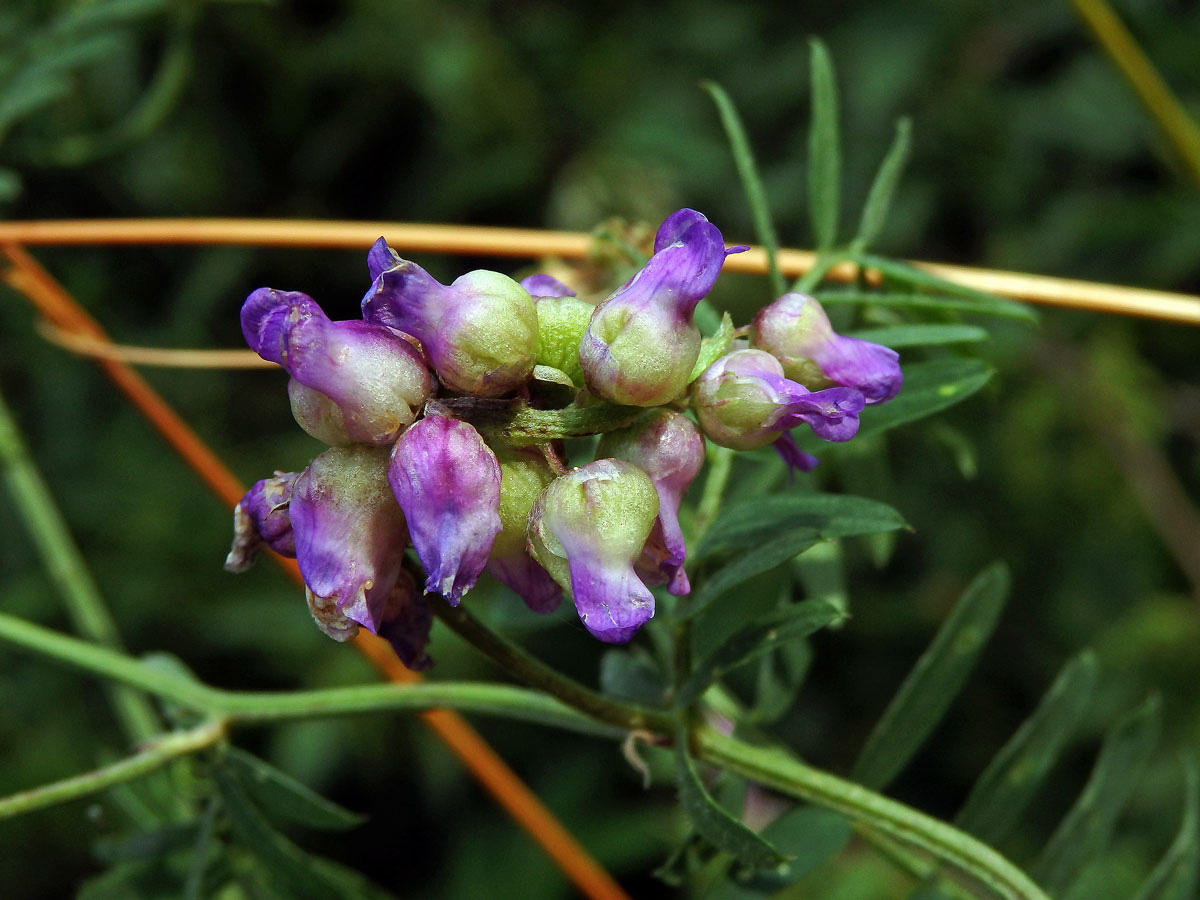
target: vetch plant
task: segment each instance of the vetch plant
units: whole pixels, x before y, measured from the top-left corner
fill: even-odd
[[[828,627],[854,628],[846,598],[800,585],[815,555],[830,566],[854,538],[889,536],[907,525],[886,503],[837,490],[896,427],[928,417],[976,393],[993,375],[990,366],[961,348],[987,336],[957,317],[1032,319],[1024,306],[960,287],[866,251],[888,209],[910,135],[903,125],[870,193],[857,235],[839,244],[837,95],[827,54],[815,44],[809,200],[819,258],[810,273],[788,286],[773,256],[776,232],[732,103],[711,84],[768,258],[772,286],[741,326],[719,311],[722,267],[731,252],[718,225],[691,208],[667,214],[641,259],[593,296],[564,269],[522,278],[476,269],[444,285],[380,240],[368,250],[361,320],[334,321],[305,293],[260,287],[243,303],[240,324],[249,347],[284,370],[293,418],[325,448],[310,461],[255,482],[237,505],[227,569],[244,572],[263,552],[296,559],[310,616],[336,642],[377,634],[408,670],[431,669],[435,616],[523,685],[434,679],[419,683],[256,693],[211,688],[176,663],[130,657],[78,567],[66,582],[94,644],[0,613],[0,639],[106,679],[135,751],[93,772],[0,800],[0,817],[86,796],[138,778],[146,812],[129,837],[154,852],[117,865],[87,888],[97,896],[151,884],[165,896],[229,896],[386,897],[354,871],[305,851],[283,833],[287,818],[330,830],[360,827],[360,819],[230,744],[238,726],[359,713],[452,708],[528,721],[622,742],[625,758],[653,782],[673,784],[683,816],[677,847],[657,874],[698,897],[766,897],[806,887],[809,872],[848,853],[874,852],[902,872],[895,896],[1031,900],[1082,896],[1160,731],[1161,705],[1152,697],[1116,722],[1078,799],[1036,856],[1016,863],[998,851],[1085,720],[1098,671],[1087,651],[1067,663],[1039,706],[988,764],[953,821],[943,821],[882,794],[914,758],[963,687],[1001,617],[1009,586],[1008,567],[994,563],[974,577],[842,776],[805,763],[773,727],[797,705],[813,635]],[[598,691],[549,666],[486,622],[495,607],[525,605],[555,629],[579,628],[556,613],[567,598],[586,632],[605,645]],[[50,559],[75,557],[73,549],[7,415],[0,406],[0,450],[26,519]],[[1176,840],[1136,894],[1137,900],[1186,900],[1200,879],[1197,779],[1189,766],[1184,813]],[[850,290],[826,283],[824,274],[849,261],[862,276]],[[183,791],[156,771],[195,760]]]

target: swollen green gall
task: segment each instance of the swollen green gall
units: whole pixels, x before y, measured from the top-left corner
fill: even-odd
[[[654,597],[634,569],[659,514],[659,497],[651,478],[636,465],[621,460],[599,459],[573,470],[553,481],[539,497],[529,516],[528,543],[531,554],[572,597],[583,624],[596,638],[609,643],[625,643],[654,615]]]

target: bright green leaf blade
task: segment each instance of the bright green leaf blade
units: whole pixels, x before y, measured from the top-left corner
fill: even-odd
[[[912,128],[911,119],[904,117],[897,121],[895,137],[876,175],[864,204],[858,232],[851,245],[854,250],[862,251],[874,242],[886,221],[894,194],[907,162],[911,150]]]
[[[1097,677],[1096,655],[1087,650],[1073,659],[1064,667],[1034,712],[1018,729],[979,777],[954,823],[986,842],[995,845],[1007,836],[1032,799],[1046,776],[1077,729],[1087,708]]]
[[[771,496],[759,496],[728,504],[693,553],[693,560],[701,559],[718,552],[756,547],[785,530],[811,529],[813,538],[834,538],[888,531],[904,528],[908,525],[898,511],[884,503],[863,497],[826,493],[795,493]]]
[[[702,81],[701,86],[713,99],[729,142],[738,174],[752,217],[756,234],[767,255],[768,275],[773,298],[782,294],[786,291],[785,281],[777,263],[778,240],[765,190],[757,168],[751,147],[738,113],[731,99],[721,86],[711,81]]]
[[[973,325],[957,324],[916,324],[864,329],[847,332],[848,336],[881,344],[893,348],[979,342],[989,340],[989,335],[986,329]]]
[[[701,342],[700,354],[689,378],[689,383],[697,378],[714,362],[728,352],[733,341],[734,329],[733,321],[728,312],[722,314],[719,325],[711,337],[703,338]]]
[[[832,605],[818,601],[809,601],[789,606],[782,610],[752,621],[712,650],[696,667],[681,687],[676,698],[676,706],[688,706],[698,698],[713,680],[732,670],[754,661],[772,650],[789,642],[806,637],[843,617],[842,612]]]
[[[1034,322],[1036,318],[1030,309],[1022,304],[1002,298],[983,296],[982,298],[913,292],[868,292],[840,291],[820,291],[816,295],[824,307],[841,304],[870,305],[909,310],[965,313]]]
[[[1161,724],[1161,701],[1155,695],[1122,719],[1107,735],[1088,782],[1075,804],[1062,821],[1029,874],[1052,896],[1064,894],[1070,884],[1088,864],[1105,852],[1116,820],[1157,742]]]
[[[676,737],[676,752],[679,781],[679,796],[684,811],[692,825],[703,838],[717,848],[732,855],[739,862],[754,869],[773,868],[786,861],[775,847],[740,823],[719,806],[702,784],[687,750],[687,731],[681,728]]]
[[[734,587],[754,577],[777,567],[813,546],[820,538],[813,529],[801,528],[786,532],[741,555],[723,567],[716,570],[693,595],[683,618],[692,618],[718,598]]]
[[[279,885],[287,890],[290,896],[304,900],[374,900],[388,895],[368,884],[360,875],[330,862],[310,855],[274,829],[253,804],[237,780],[229,771],[219,767],[214,770],[214,779],[225,805],[233,833],[242,847],[252,853]]]
[[[821,41],[814,39],[810,42],[811,62],[811,120],[809,136],[808,175],[808,193],[809,213],[818,250],[826,251],[836,243],[839,217],[841,167],[837,88],[832,62],[827,49]]]
[[[305,785],[261,759],[231,746],[226,752],[225,760],[248,794],[271,820],[300,825],[320,830],[348,830],[362,825],[366,818],[324,798]]]
[[[1194,900],[1200,881],[1200,784],[1194,759],[1188,758],[1186,762],[1186,787],[1182,820],[1175,839],[1163,857],[1142,885],[1133,900]]]
[[[1002,563],[994,563],[982,571],[966,589],[960,601],[905,680],[870,735],[852,773],[853,780],[875,790],[884,789],[908,763],[940,720],[960,690],[993,631],[1006,598],[1010,581],[1007,569]]]
[[[981,302],[990,302],[994,310],[993,315],[1001,315],[1000,309],[1007,309],[1009,317],[1023,319],[1033,322],[1037,322],[1037,314],[1027,305],[968,287],[942,278],[909,263],[868,254],[854,254],[854,258],[861,266],[879,271],[888,281],[897,282],[911,288],[931,290],[957,297],[977,299]]]

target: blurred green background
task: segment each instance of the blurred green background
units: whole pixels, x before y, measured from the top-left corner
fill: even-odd
[[[899,115],[914,117],[915,151],[878,249],[881,253],[1200,293],[1200,200],[1149,118],[1065,2],[732,3],[593,4],[575,9],[547,2],[389,2],[203,3],[198,0],[7,1],[0,10],[0,214],[9,219],[205,215],[354,218],[589,229],[610,215],[654,223],[681,205],[702,209],[733,243],[753,233],[722,129],[699,80],[716,79],[736,101],[756,150],[784,244],[809,246],[804,204],[809,38],[819,34],[834,55],[841,89],[847,210],[860,206]],[[999,632],[963,697],[892,793],[934,814],[951,816],[973,780],[1073,652],[1094,645],[1102,658],[1102,688],[1082,741],[1008,849],[1019,857],[1042,844],[1085,778],[1103,729],[1152,690],[1165,699],[1167,736],[1128,811],[1091,897],[1127,897],[1169,840],[1178,818],[1179,752],[1200,742],[1200,539],[1168,504],[1200,495],[1200,345],[1195,327],[1048,310],[1040,327],[1004,326],[985,350],[1001,376],[960,409],[898,433],[880,453],[842,456],[826,484],[893,503],[915,526],[881,569],[865,544],[847,547],[851,624],[818,640],[810,679],[783,730],[813,763],[844,772],[891,693],[974,572],[996,557],[1010,562],[1016,586]],[[0,382],[133,650],[175,653],[207,681],[227,687],[282,688],[372,679],[366,664],[313,629],[299,594],[268,565],[238,579],[222,572],[230,518],[91,365],[35,338],[29,306],[9,289],[0,294]],[[238,741],[372,820],[350,836],[296,835],[298,842],[358,868],[402,897],[572,897],[561,877],[418,724],[398,715],[247,731]],[[117,247],[37,250],[36,254],[121,342],[175,347],[240,346],[236,309],[260,284],[312,293],[335,318],[353,316],[367,276],[362,252]],[[669,785],[646,792],[613,745],[482,720],[479,727],[600,860],[638,897],[679,895],[649,875],[683,829]],[[95,683],[0,647],[0,794],[84,770],[125,749]],[[319,448],[292,424],[277,375],[151,370],[148,377],[246,481],[302,467]],[[0,823],[0,881],[5,898],[65,897],[103,868],[92,845],[120,830],[123,812],[108,797]],[[1200,4],[1178,0],[1128,0],[1118,9],[1188,108],[1200,115]],[[7,497],[0,497],[0,603],[5,611],[65,629],[64,613]],[[542,623],[481,588],[477,608],[522,636],[538,654],[594,683],[602,650],[564,615]],[[903,897],[903,883],[854,847],[838,863],[855,881],[828,873],[798,896]],[[432,647],[442,677],[490,677],[494,670],[441,629]],[[727,278],[717,298],[743,314],[770,299],[764,280]],[[486,260],[424,260],[448,277]]]

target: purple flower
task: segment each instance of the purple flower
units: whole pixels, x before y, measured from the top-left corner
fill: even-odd
[[[770,353],[780,361],[786,377],[815,389],[836,384],[862,391],[867,404],[883,403],[895,396],[901,388],[903,378],[896,351],[876,343],[839,335],[834,332],[825,311],[814,297],[800,293],[787,293],[758,312],[751,327],[753,345]]]
[[[501,471],[496,456],[470,424],[443,416],[427,416],[408,429],[395,444],[387,474],[395,497],[408,520],[413,545],[428,575],[424,589],[442,594],[452,604],[457,605],[462,596],[472,588],[488,560],[495,539],[502,526],[499,514]]]
[[[554,298],[567,296],[572,297],[576,296],[576,292],[553,276],[544,273],[540,273],[526,277],[520,282],[520,286],[526,290],[535,300],[542,298]]]
[[[313,436],[333,446],[352,443],[389,444],[413,421],[421,405],[433,391],[433,380],[419,353],[404,337],[390,328],[358,321],[330,321],[314,300],[302,293],[260,289],[250,294],[241,310],[241,322],[246,341],[260,356],[283,366],[293,378],[288,390],[296,420]]]
[[[360,625],[390,640],[402,660],[411,667],[429,665],[422,651],[428,636],[430,619],[423,598],[416,598],[401,568],[408,536],[404,518],[388,483],[388,452],[386,448],[359,445],[333,448],[318,456],[294,482],[289,511],[295,539],[296,555],[305,584],[310,609],[319,627],[337,641],[352,639]]]
[[[369,322],[390,326],[419,338],[444,386],[452,390],[484,397],[496,397],[515,390],[529,379],[534,363],[538,333],[537,316],[532,298],[524,288],[503,274],[484,270],[469,272],[445,287],[417,264],[402,259],[380,238],[369,252],[368,265],[374,283],[362,300],[363,317]]]
[[[571,471],[553,481],[539,497],[529,517],[528,539],[530,552],[572,596],[583,624],[595,637],[610,644],[627,642],[654,614],[654,597],[635,572],[634,563],[642,552],[658,513],[658,495],[649,477],[635,465],[621,460],[601,459]]]
[[[501,476],[499,511],[502,529],[496,537],[486,569],[494,577],[522,597],[528,607],[537,613],[549,613],[558,607],[562,597],[562,589],[528,553],[526,533],[530,511],[537,498],[555,476],[544,456],[536,450],[511,448],[498,453]]]
[[[700,350],[700,334],[692,319],[695,306],[709,293],[720,271],[726,253],[721,234],[701,213],[685,208],[667,217],[657,232],[654,255],[634,277],[595,309],[579,347],[579,358],[589,390],[598,397],[617,403],[640,406],[660,406],[684,393]]]
[[[697,426],[687,416],[665,409],[653,411],[647,421],[637,426],[604,435],[597,449],[597,456],[621,459],[634,463],[651,477],[659,498],[658,516],[636,568],[648,584],[667,584],[669,593],[679,596],[690,592],[690,584],[683,567],[686,556],[686,548],[678,517],[678,511],[684,494],[703,466],[705,458],[705,441]]]
[[[277,472],[273,477],[256,482],[236,506],[234,512],[234,542],[225,562],[225,570],[232,572],[247,571],[264,545],[283,556],[292,558],[296,556],[294,536],[288,509],[297,473]]]
[[[739,350],[718,359],[697,380],[693,388],[693,403],[702,430],[713,443],[739,450],[754,449],[776,441],[781,433],[806,422],[822,440],[847,441],[857,432],[860,412],[864,405],[864,396],[856,389],[840,387],[814,392],[783,376],[782,367],[772,354],[759,350]]]

